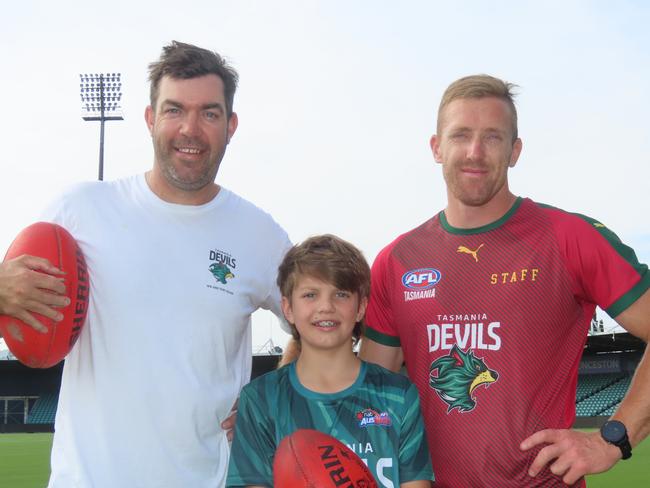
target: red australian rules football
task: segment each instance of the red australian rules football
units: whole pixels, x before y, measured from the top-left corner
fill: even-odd
[[[41,333],[16,318],[0,315],[0,331],[10,351],[25,365],[35,368],[46,368],[55,365],[65,357],[76,342],[85,321],[88,306],[89,292],[89,280],[85,260],[74,238],[62,227],[54,223],[38,222],[20,232],[9,248],[5,257],[5,261],[27,254],[48,259],[52,264],[65,272],[62,276],[66,287],[67,295],[71,301],[69,305],[59,310],[65,318],[58,322],[33,312],[33,316],[49,329],[46,333]]]
[[[365,464],[352,450],[336,439],[319,431],[308,429],[300,429],[285,437],[276,450],[273,467],[274,487],[282,488],[378,488],[375,480]]]

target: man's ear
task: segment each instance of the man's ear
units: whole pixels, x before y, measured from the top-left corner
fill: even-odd
[[[150,105],[146,107],[144,117],[145,115],[145,120],[150,134],[152,134],[154,123],[155,118],[155,114],[153,109]]]
[[[518,137],[513,144],[513,148],[511,156],[509,163],[509,167],[514,167],[516,164],[521,153],[523,146],[522,140]]]
[[[227,135],[227,142],[229,143],[236,130],[238,126],[238,117],[237,115],[234,111],[230,116],[228,120]]]
[[[431,137],[430,142],[430,148],[431,148],[434,159],[438,164],[442,164],[442,158],[440,153],[439,140],[438,136],[435,134]]]

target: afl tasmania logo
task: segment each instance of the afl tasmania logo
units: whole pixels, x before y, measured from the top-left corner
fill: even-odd
[[[416,290],[425,290],[434,287],[441,279],[441,273],[439,270],[432,268],[420,268],[422,269],[411,270],[405,273],[402,277],[402,283],[406,288]]]

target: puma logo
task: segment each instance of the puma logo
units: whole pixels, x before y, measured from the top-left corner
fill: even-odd
[[[457,248],[457,252],[469,254],[473,256],[476,262],[478,262],[478,251],[484,246],[483,242],[476,250],[472,250],[462,245]]]

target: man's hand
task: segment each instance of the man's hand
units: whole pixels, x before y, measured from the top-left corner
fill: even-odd
[[[542,444],[547,444],[539,452],[530,467],[528,475],[535,477],[546,465],[550,465],[550,471],[557,476],[561,476],[565,484],[572,485],[585,475],[599,473],[609,469],[623,456],[619,448],[606,442],[598,432],[585,433],[566,429],[548,429],[537,432],[526,439],[521,443],[520,448],[525,451]]]
[[[24,322],[40,332],[46,332],[47,328],[31,314],[37,313],[54,320],[60,321],[64,316],[56,308],[65,307],[70,303],[70,299],[64,295],[66,291],[63,279],[59,276],[65,274],[61,270],[52,265],[48,260],[38,257],[24,255],[0,264],[0,314],[12,316]]]
[[[221,424],[221,428],[227,431],[227,437],[229,442],[231,442],[234,436],[234,430],[237,416],[238,398],[234,404],[228,416]]]

